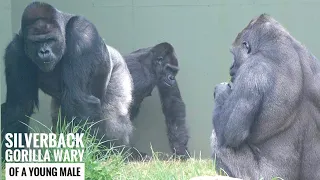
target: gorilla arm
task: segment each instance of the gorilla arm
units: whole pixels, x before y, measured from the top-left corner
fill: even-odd
[[[185,104],[181,96],[180,90],[177,82],[175,82],[173,86],[169,87],[161,86],[163,88],[158,87],[160,97],[162,106],[162,110],[165,117],[167,129],[167,133],[171,150],[178,156],[183,156],[180,158],[185,159],[189,158],[189,153],[187,145],[189,139],[188,130],[186,126],[186,109]]]
[[[23,46],[23,41],[17,34],[12,41],[6,49],[4,58],[5,62],[5,70],[7,89],[6,102],[1,105],[1,115],[2,145],[3,146],[5,144],[4,139],[4,135],[8,132],[12,133],[16,132],[27,133],[28,131],[29,116],[31,116],[35,107],[38,107],[38,97],[37,74],[37,70],[35,65],[25,56]],[[4,158],[4,152],[6,148],[2,147],[2,158]]]
[[[259,114],[259,111],[262,105],[263,100],[263,96],[267,94],[270,90],[273,85],[271,82],[273,82],[271,70],[267,65],[255,59],[252,63],[244,64],[238,71],[234,82],[231,87],[231,93],[226,99],[221,110],[220,114],[220,118],[213,120],[215,121],[219,121],[222,127],[215,127],[216,132],[219,140],[219,144],[225,146],[236,147],[240,146],[242,142],[246,140],[250,132],[250,129],[254,121]]]
[[[5,115],[5,117],[1,117],[2,121],[7,121],[4,123],[8,123],[8,121],[14,121],[16,124],[18,121],[22,121],[26,123],[23,119],[27,119],[26,115],[29,116],[33,113],[33,108],[38,106],[38,97],[37,74],[37,70],[35,65],[30,61],[28,59],[23,52],[24,52],[22,40],[17,34],[12,42],[7,46],[4,58],[5,60],[5,69],[7,89],[6,103],[3,104],[3,109],[2,116]]]
[[[92,89],[90,89],[89,85],[92,80],[93,75],[102,68],[107,69],[110,64],[106,60],[108,54],[104,42],[100,37],[94,25],[82,17],[74,16],[69,21],[66,28],[66,33],[67,51],[63,60],[63,89],[61,102],[63,118],[65,115],[69,118],[72,116],[76,116],[84,120],[88,118],[96,119],[100,119],[101,111],[101,106],[100,99],[92,94]],[[107,79],[108,72],[105,72],[104,77],[102,80],[101,84],[106,84],[103,79]]]

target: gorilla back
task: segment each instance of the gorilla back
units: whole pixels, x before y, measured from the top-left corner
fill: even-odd
[[[76,117],[75,122],[88,119],[94,122],[105,119],[97,124],[102,135],[114,139],[118,139],[121,143],[128,144],[129,138],[132,128],[128,110],[132,97],[131,93],[132,89],[132,83],[131,76],[124,60],[120,54],[114,49],[106,45],[100,36],[95,26],[83,17],[64,13],[45,3],[33,2],[25,8],[21,22],[21,29],[8,46],[5,53],[5,71],[7,87],[7,93],[6,102],[2,104],[1,109],[2,137],[9,132],[18,132],[23,133],[28,131],[27,125],[30,119],[26,116],[31,116],[35,107],[38,107],[38,89],[40,89],[54,98],[54,107],[61,106],[62,117],[66,117],[67,120],[71,121],[72,117]]]
[[[275,20],[264,14],[252,20],[249,24],[237,37],[233,44],[231,51],[234,56],[234,62],[230,69],[231,83],[223,83],[215,87],[215,107],[213,115],[212,150],[216,158],[217,168],[222,168],[231,176],[247,179],[269,179],[276,177],[293,180],[304,179],[308,180],[320,178],[320,86],[320,64],[309,51],[296,40]]]

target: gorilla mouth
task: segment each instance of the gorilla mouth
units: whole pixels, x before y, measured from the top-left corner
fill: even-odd
[[[231,76],[231,78],[230,82],[233,83],[235,78],[234,76]]]
[[[231,80],[229,81],[233,82],[235,78],[236,72],[235,68],[234,70],[234,65],[232,65],[231,69],[230,67],[229,75],[231,76]]]
[[[39,68],[40,69],[44,72],[49,72],[53,70],[55,66],[56,65],[54,60],[43,61],[43,60],[41,61],[37,61],[36,63]]]
[[[39,64],[49,64],[55,61],[53,58],[39,58],[39,57],[35,59],[36,63]]]
[[[172,87],[173,85],[172,81],[171,83],[167,78],[160,78],[158,82],[159,83],[167,87]]]
[[[40,58],[39,61],[40,61],[44,64],[48,64],[51,63],[55,61],[54,58],[50,57],[46,58]]]
[[[236,74],[233,64],[229,71],[230,76],[234,76]]]

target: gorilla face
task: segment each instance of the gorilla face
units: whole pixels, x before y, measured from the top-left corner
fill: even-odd
[[[232,82],[233,82],[237,71],[239,68],[245,61],[248,57],[251,52],[251,47],[249,42],[245,41],[244,41],[239,45],[234,45],[230,51],[233,54],[234,58],[233,62],[230,68],[231,83]]]
[[[64,53],[65,49],[65,39],[57,25],[53,23],[40,19],[35,22],[26,28],[24,35],[25,45],[25,52],[30,59],[44,72],[49,72],[53,70],[55,66],[61,59]]]
[[[255,61],[262,61],[267,60],[267,62],[272,64],[278,66],[279,64],[288,61],[280,61],[286,59],[290,59],[287,54],[283,52],[284,49],[289,52],[294,52],[296,51],[295,47],[292,43],[291,37],[290,35],[279,22],[272,18],[266,16],[263,18],[256,18],[250,21],[246,28],[243,29],[237,36],[231,47],[230,52],[233,54],[234,60],[230,68],[231,83],[234,81],[238,71],[240,67],[244,64],[249,64]],[[291,66],[287,66],[287,68],[292,68]]]
[[[155,71],[159,86],[171,87],[175,85],[176,81],[176,79],[175,78],[179,70],[178,66],[178,62],[172,47],[170,44],[166,43],[162,43],[154,47],[154,51],[155,55],[154,54],[155,59],[153,61]]]

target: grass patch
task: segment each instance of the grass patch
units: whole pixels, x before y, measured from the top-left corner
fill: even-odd
[[[126,163],[121,159],[124,159],[121,156],[117,157],[111,157],[106,160],[102,160],[86,159],[85,164],[85,179],[88,180],[154,180],[188,180],[193,177],[207,175],[216,175],[213,168],[212,159],[204,160],[196,159],[192,158],[184,162],[172,160],[173,161],[166,161],[154,160],[147,162],[132,162]],[[5,179],[5,170],[3,167],[2,175],[1,179]]]
[[[153,158],[151,161],[139,162],[127,162],[126,159],[128,156],[125,152],[115,153],[113,149],[108,149],[102,146],[102,142],[96,139],[96,135],[90,133],[90,126],[86,125],[82,127],[72,125],[72,123],[62,123],[58,122],[59,126],[56,131],[57,135],[61,133],[66,134],[70,132],[75,133],[82,129],[82,131],[85,135],[83,139],[85,145],[85,149],[83,161],[85,164],[85,180],[137,180],[141,179],[146,180],[156,180],[160,179],[171,180],[187,180],[195,176],[208,175],[215,175],[212,159],[205,160],[192,158],[186,161],[172,160],[167,161],[159,160],[158,155],[160,153],[153,153]],[[5,179],[5,167],[2,163],[2,171],[1,179]],[[31,133],[41,132],[39,130],[30,128]],[[34,119],[30,119],[37,122],[44,127],[42,123]],[[52,129],[46,128],[50,131]]]
[[[215,175],[212,160],[201,160],[192,158],[184,162],[178,161],[164,161],[154,160],[149,162],[137,163],[129,163],[124,166],[120,169],[119,174],[114,177],[114,179],[124,179],[133,180],[137,179],[154,180],[187,180],[191,178],[196,176],[209,175]]]

